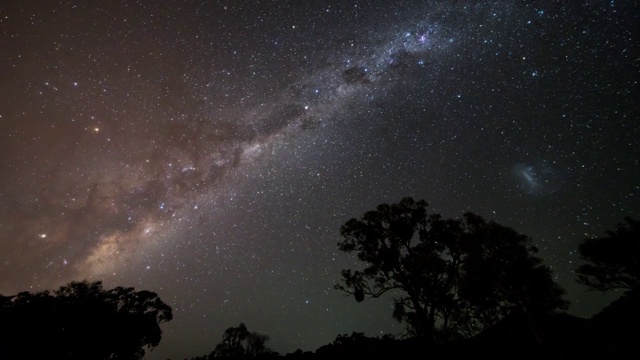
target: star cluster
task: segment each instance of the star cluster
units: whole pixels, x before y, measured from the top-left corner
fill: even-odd
[[[331,289],[342,268],[357,266],[357,260],[337,251],[340,225],[383,202],[397,202],[403,195],[427,200],[434,211],[455,218],[468,209],[531,236],[573,303],[572,312],[586,317],[603,305],[602,299],[587,296],[575,282],[576,247],[583,238],[602,234],[626,216],[640,214],[640,133],[638,104],[640,72],[639,9],[633,2],[602,1],[564,2],[435,1],[194,1],[172,2],[118,1],[29,1],[0,6],[2,47],[0,109],[0,293],[51,288],[75,279],[101,279],[108,285],[124,285],[156,291],[174,310],[174,320],[166,326],[161,346],[150,355],[154,358],[181,358],[209,353],[225,329],[244,321],[250,329],[270,334],[275,351],[314,350],[340,334],[361,331],[373,335],[401,332],[402,326],[391,319],[388,301],[358,304]]]

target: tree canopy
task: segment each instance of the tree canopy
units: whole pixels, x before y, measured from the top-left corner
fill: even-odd
[[[627,217],[624,224],[619,224],[615,230],[607,231],[606,236],[597,238],[587,238],[578,246],[578,251],[582,260],[586,262],[578,267],[577,272],[579,282],[594,290],[605,291],[616,289],[629,290],[640,290],[640,221]]]
[[[134,288],[117,287],[109,290],[104,289],[100,281],[92,282],[83,281],[70,283],[53,292],[43,291],[33,293],[23,292],[13,296],[0,296],[0,359],[42,359],[46,358],[65,359],[141,359],[145,353],[145,348],[152,349],[159,344],[162,334],[160,324],[172,320],[172,309],[160,299],[156,293],[148,291],[134,291]]]
[[[222,342],[218,344],[208,358],[215,359],[253,357],[268,354],[272,355],[276,354],[266,346],[266,342],[269,340],[269,336],[267,335],[249,331],[244,323],[240,323],[238,327],[231,327],[225,330],[222,338]]]
[[[562,299],[564,292],[553,280],[550,270],[535,255],[537,251],[527,236],[472,213],[465,213],[462,219],[444,219],[438,214],[428,214],[425,200],[415,201],[408,196],[396,204],[379,204],[375,210],[366,212],[361,218],[348,220],[341,228],[342,241],[338,245],[341,251],[355,253],[365,267],[357,270],[343,269],[341,282],[335,285],[336,289],[354,296],[357,301],[379,297],[388,292],[394,295],[394,318],[407,324],[407,328],[412,335],[425,338],[432,342],[446,342],[453,338],[475,335],[515,310],[524,313],[531,318],[568,307],[568,303]]]

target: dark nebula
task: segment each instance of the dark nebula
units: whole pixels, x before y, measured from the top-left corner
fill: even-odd
[[[166,326],[162,344],[149,358],[182,358],[209,353],[225,329],[243,322],[253,330],[269,334],[275,351],[314,350],[344,333],[398,334],[403,328],[390,317],[389,300],[359,304],[332,289],[341,269],[358,263],[337,250],[340,225],[383,202],[395,202],[404,196],[427,200],[434,211],[456,218],[468,209],[531,236],[567,293],[573,314],[589,316],[608,302],[575,284],[576,246],[584,237],[601,235],[625,217],[640,215],[640,61],[639,6],[636,2],[432,1],[17,1],[0,4],[0,68],[0,294],[53,288],[72,280],[103,280],[106,286],[129,286],[154,291],[174,309],[174,320]]]

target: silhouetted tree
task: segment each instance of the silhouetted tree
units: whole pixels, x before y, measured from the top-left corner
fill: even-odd
[[[212,358],[230,358],[251,357],[266,354],[277,354],[266,346],[266,342],[269,340],[269,336],[255,332],[249,332],[245,324],[241,323],[238,327],[231,327],[225,330],[222,338],[222,342],[218,344],[210,356]]]
[[[568,303],[562,300],[563,291],[552,279],[550,270],[534,255],[537,249],[530,244],[530,238],[494,222],[487,222],[478,215],[466,213],[462,219],[442,219],[439,214],[427,214],[427,203],[422,200],[416,202],[408,196],[396,204],[381,204],[373,211],[366,212],[362,218],[349,220],[340,228],[343,241],[338,244],[340,251],[357,254],[359,260],[366,264],[363,270],[343,269],[341,282],[334,288],[352,295],[360,302],[367,298],[377,298],[388,292],[394,293],[394,318],[407,324],[410,334],[434,343],[439,339],[446,342],[455,336],[471,336],[515,310],[533,315],[566,308]]]
[[[159,325],[172,319],[172,310],[155,293],[148,291],[136,291],[132,288],[117,287],[109,290],[103,289],[101,282],[83,282],[71,282],[54,292],[44,291],[34,293],[24,292],[8,297],[0,295],[0,359],[41,359],[45,358],[68,359],[138,359],[144,356],[146,348],[152,349],[158,345],[161,339],[162,330]]]
[[[256,356],[260,354],[266,353],[272,351],[266,347],[266,343],[269,339],[269,335],[262,334],[255,332],[250,332],[247,338],[246,353],[251,356]]]
[[[462,250],[465,255],[463,259],[461,284],[459,289],[462,302],[469,310],[470,318],[459,325],[470,327],[471,333],[476,329],[480,330],[495,323],[514,311],[525,315],[534,334],[539,342],[543,342],[543,336],[538,328],[537,321],[542,316],[560,309],[565,311],[570,304],[562,298],[565,292],[553,279],[551,270],[542,264],[542,260],[534,255],[539,251],[531,242],[530,238],[512,229],[493,222],[487,222],[479,216],[471,213],[464,213]]]
[[[598,238],[587,238],[579,245],[578,249],[581,259],[587,263],[579,266],[577,270],[578,281],[593,290],[606,291],[615,289],[632,290],[640,290],[640,222],[629,217],[625,217],[626,224],[618,224],[617,230],[607,231],[607,236]]]
[[[338,335],[333,343],[319,347],[315,352],[315,358],[320,359],[390,359],[394,358],[405,359],[427,359],[425,352],[420,350],[425,350],[415,346],[415,342],[407,339],[399,340],[394,339],[392,335],[386,335],[381,338],[368,337],[361,333],[354,332],[350,335],[345,334]]]
[[[627,354],[632,353],[637,351],[637,343],[640,336],[640,329],[637,327],[640,322],[640,291],[637,289],[627,291],[621,296],[592,317],[592,327],[595,331],[592,343],[592,349],[599,355],[598,359],[607,358],[622,358]]]

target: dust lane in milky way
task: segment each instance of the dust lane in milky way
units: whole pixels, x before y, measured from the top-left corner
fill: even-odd
[[[119,146],[126,146],[126,153],[121,147],[115,155],[110,151],[92,158],[89,167],[80,179],[71,178],[65,173],[53,175],[55,190],[46,185],[43,194],[34,194],[33,203],[38,210],[15,214],[19,222],[29,222],[28,226],[13,233],[12,238],[40,242],[42,259],[36,259],[44,283],[55,280],[47,277],[102,276],[116,271],[123,261],[139,254],[137,247],[187,223],[197,209],[196,198],[204,193],[214,193],[219,190],[226,174],[239,166],[250,166],[253,161],[267,153],[272,145],[305,129],[326,126],[336,112],[345,111],[344,105],[362,95],[372,98],[393,86],[395,69],[416,65],[428,68],[427,61],[452,46],[453,39],[439,39],[438,25],[424,21],[419,24],[406,24],[401,31],[384,36],[380,45],[364,45],[373,50],[337,57],[334,64],[308,69],[285,88],[275,92],[248,110],[233,108],[233,114],[207,120],[205,112],[194,116],[193,108],[175,118],[146,119],[142,128],[128,115],[132,130],[123,129]],[[115,142],[110,134],[117,131],[108,120],[96,120],[96,115],[89,115],[90,122],[85,125],[89,144],[76,143],[70,146],[78,148],[93,147],[96,141]],[[188,85],[176,80],[169,80],[161,90],[160,102],[175,102],[176,87]],[[71,150],[70,163],[85,162],[83,151]],[[69,239],[77,239],[84,244],[69,247]],[[46,81],[43,86],[57,88],[51,81]],[[69,85],[73,88],[82,86],[75,81]]]
[[[1,6],[3,55],[0,59],[0,294],[55,287],[68,281],[88,278],[155,291],[174,308],[175,318],[166,328],[161,347],[152,356],[181,358],[209,353],[225,328],[245,321],[250,329],[268,333],[276,351],[313,350],[341,334],[359,330],[368,334],[397,333],[403,328],[390,318],[389,301],[358,304],[331,289],[342,268],[356,266],[356,260],[337,252],[340,224],[383,202],[394,202],[407,195],[428,200],[433,210],[454,218],[467,209],[531,235],[573,303],[574,314],[591,314],[608,300],[587,295],[575,284],[576,248],[582,237],[600,235],[626,216],[640,213],[640,153],[637,100],[639,75],[638,4],[611,1],[587,1],[575,4],[489,1],[297,1],[261,2],[223,1],[147,2],[32,1]]]

